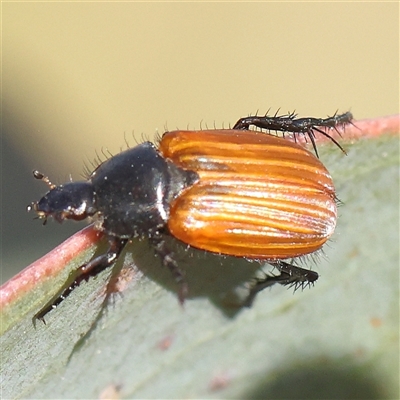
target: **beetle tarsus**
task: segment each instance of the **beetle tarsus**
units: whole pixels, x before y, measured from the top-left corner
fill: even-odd
[[[110,247],[106,253],[93,259],[88,263],[83,265],[73,272],[70,279],[73,279],[71,283],[48,304],[44,307],[33,317],[33,321],[39,320],[46,324],[44,317],[52,310],[56,308],[63,301],[68,297],[75,288],[79,286],[82,281],[88,281],[89,278],[95,276],[105,269],[113,265],[128,241],[125,239],[119,239],[114,237],[110,237],[109,240]]]
[[[266,275],[264,278],[256,279],[247,297],[244,302],[244,306],[250,307],[253,303],[257,293],[277,283],[286,286],[293,287],[294,285],[296,291],[300,287],[304,288],[306,286],[313,285],[319,276],[317,272],[309,270],[281,261],[271,262],[269,263],[278,269],[281,274],[276,276],[274,275]]]

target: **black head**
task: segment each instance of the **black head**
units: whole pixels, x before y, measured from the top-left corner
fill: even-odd
[[[33,209],[38,214],[38,218],[43,219],[45,224],[48,217],[52,217],[57,221],[61,223],[64,219],[82,220],[96,213],[94,202],[94,191],[91,182],[73,182],[58,186],[51,183],[47,177],[37,171],[33,171],[33,175],[37,179],[43,180],[50,187],[50,191],[43,196],[38,202],[33,202],[27,207],[28,211]]]

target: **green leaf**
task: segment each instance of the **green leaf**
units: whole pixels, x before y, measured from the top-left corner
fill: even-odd
[[[177,247],[180,263],[186,269],[191,295],[182,308],[178,303],[175,284],[168,271],[162,268],[146,241],[131,243],[117,264],[111,284],[107,284],[110,271],[106,271],[78,287],[57,309],[46,316],[46,325],[39,322],[35,330],[31,318],[58,290],[70,273],[96,252],[104,252],[104,243],[91,237],[73,258],[26,289],[18,289],[15,299],[4,303],[2,308],[1,369],[3,398],[279,398],[399,399],[399,142],[397,136],[384,135],[345,143],[347,158],[333,145],[320,147],[320,158],[332,173],[341,204],[336,232],[322,254],[304,259],[304,264],[318,271],[320,277],[313,288],[295,292],[277,285],[260,293],[251,309],[238,308],[238,298],[246,293],[245,281],[251,277],[258,265]],[[90,228],[82,235],[92,235]],[[2,296],[10,294],[3,287]]]

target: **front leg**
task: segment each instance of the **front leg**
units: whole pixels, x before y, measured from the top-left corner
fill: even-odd
[[[110,246],[106,253],[99,256],[93,259],[86,264],[83,265],[76,270],[72,272],[67,282],[68,286],[60,292],[44,307],[36,314],[34,315],[33,320],[34,323],[38,319],[45,323],[44,317],[52,310],[56,308],[60,303],[68,297],[75,288],[79,286],[82,281],[87,281],[90,277],[95,276],[105,269],[113,265],[117,260],[121,252],[128,241],[127,239],[121,239],[110,236],[108,239]]]

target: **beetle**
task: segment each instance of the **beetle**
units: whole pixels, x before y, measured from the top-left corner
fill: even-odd
[[[164,133],[157,145],[147,141],[111,157],[99,165],[86,180],[56,186],[42,173],[34,171],[34,177],[45,182],[51,188],[40,200],[29,205],[27,211],[34,210],[45,225],[49,216],[60,223],[67,219],[82,220],[90,217],[95,220],[95,228],[105,233],[109,246],[106,253],[94,258],[77,269],[73,283],[61,292],[57,298],[34,316],[44,322],[44,316],[59,304],[83,281],[114,264],[130,239],[146,237],[165,266],[169,268],[179,286],[178,295],[181,304],[188,295],[188,286],[183,273],[165,239],[168,235],[192,247],[216,254],[233,256],[268,263],[280,270],[280,275],[255,280],[245,304],[250,305],[259,290],[276,283],[299,286],[313,283],[319,278],[316,272],[301,268],[286,261],[319,251],[334,232],[337,219],[337,201],[332,178],[322,162],[304,147],[283,137],[275,136],[263,130],[271,130],[308,136],[316,152],[315,132],[320,132],[330,138],[340,149],[345,150],[323,128],[336,129],[352,122],[352,115],[349,112],[324,119],[310,118],[297,118],[294,113],[283,116],[252,116],[239,119],[232,129],[223,129],[188,131],[179,130]],[[262,130],[250,130],[251,124]]]

